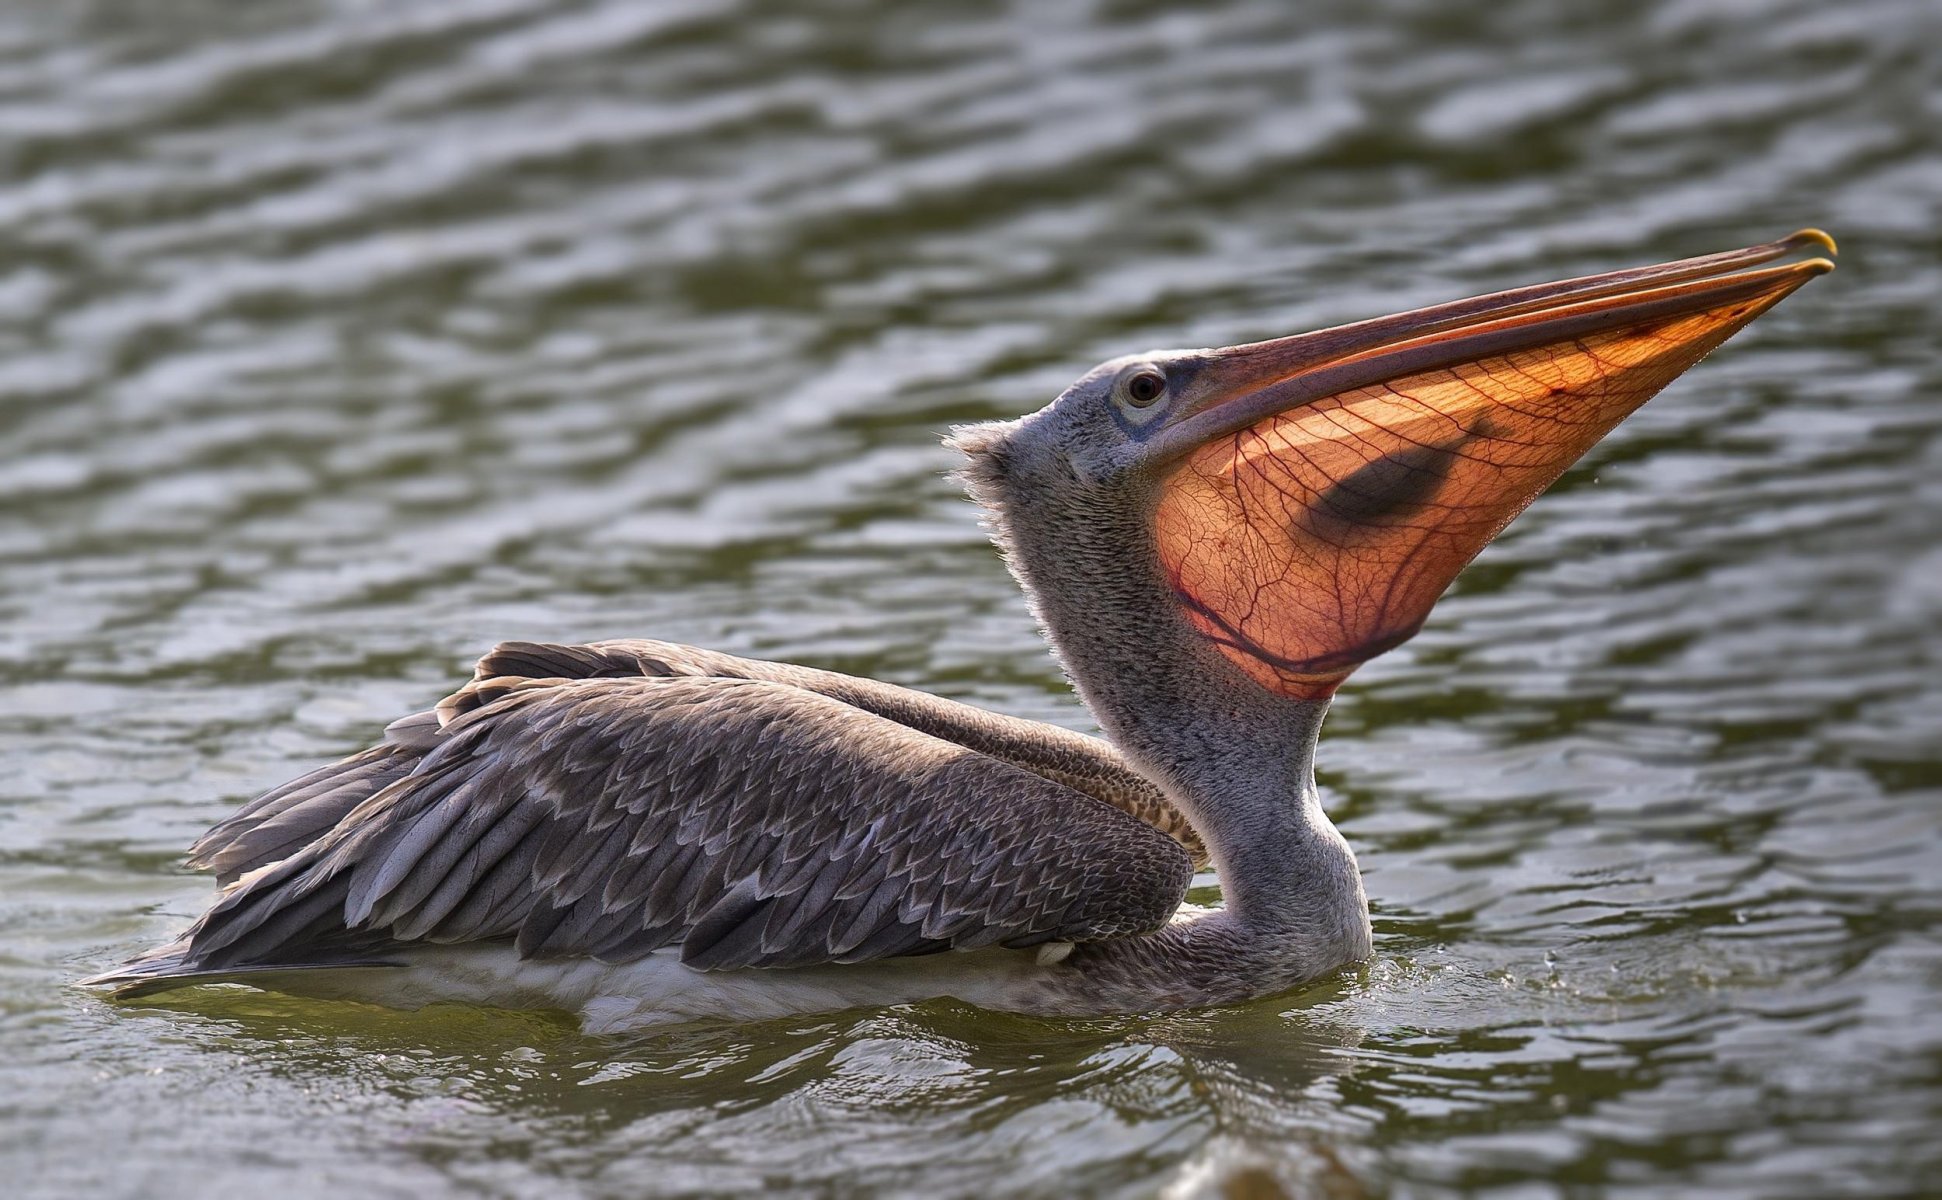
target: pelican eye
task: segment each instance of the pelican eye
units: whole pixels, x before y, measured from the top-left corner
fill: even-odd
[[[1134,374],[1125,383],[1125,394],[1128,404],[1142,408],[1150,407],[1165,395],[1167,387],[1165,378],[1156,372],[1145,370]]]
[[[1115,379],[1112,390],[1112,401],[1122,422],[1131,427],[1145,427],[1156,421],[1166,408],[1171,388],[1169,380],[1163,369],[1149,362],[1131,364],[1122,370]]]

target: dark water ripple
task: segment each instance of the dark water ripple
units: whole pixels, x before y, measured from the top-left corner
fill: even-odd
[[[94,3],[0,14],[0,819],[0,1169],[34,1195],[707,1193],[1001,1195],[1436,1194],[1913,1195],[1942,1171],[1942,661],[1942,372],[1934,351],[1942,277],[1942,23],[1928,1],[1454,5],[844,4],[816,17],[762,3]],[[1841,235],[1843,266],[1636,417],[1469,571],[1419,640],[1362,672],[1332,716],[1324,776],[1378,906],[1379,961],[1318,993],[1213,1013],[1111,1022],[1034,1023],[944,1004],[608,1044],[546,1018],[471,1012],[397,1015],[254,996],[114,1013],[62,986],[183,920],[208,886],[172,870],[183,845],[244,795],[366,741],[389,717],[436,696],[492,640],[650,634],[860,671],[1084,727],[945,470],[944,425],[1034,408],[1092,361],[1142,346],[1231,343],[1519,282],[1738,244],[1808,223]]]

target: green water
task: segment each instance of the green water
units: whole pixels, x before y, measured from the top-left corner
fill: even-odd
[[[1942,52],[1933,3],[841,4],[821,18],[753,4],[71,2],[0,11],[0,1190],[11,1196],[864,1195],[1892,1196],[1942,1188]],[[935,445],[947,423],[1035,409],[1093,361],[1137,348],[1249,340],[1502,286],[1744,244],[1813,223],[1842,238],[1842,263],[1641,412],[1467,572],[1419,639],[1357,674],[1328,723],[1322,780],[1376,905],[1377,960],[1319,991],[1199,1014],[1076,1023],[1029,1021],[944,1003],[605,1042],[552,1018],[473,1010],[401,1014],[229,991],[117,1010],[67,985],[182,925],[210,894],[177,864],[194,835],[257,790],[366,744],[388,720],[443,694],[494,640],[655,636],[859,672],[1086,729]]]

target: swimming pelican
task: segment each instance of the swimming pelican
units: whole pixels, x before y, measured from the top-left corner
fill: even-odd
[[[949,996],[996,1009],[1041,1013],[1135,1012],[1233,1001],[1294,989],[1371,954],[1369,911],[1353,853],[1321,808],[1310,763],[1329,698],[1355,666],[1412,636],[1460,568],[1616,423],[1727,338],[1833,263],[1795,253],[1833,240],[1808,230],[1741,250],[1498,293],[1313,333],[1227,348],[1146,353],[1103,363],[1034,415],[953,430],[962,478],[1105,741],[862,678],[652,641],[500,645],[436,708],[393,722],[377,746],[268,792],[205,834],[188,861],[217,874],[218,898],[182,936],[90,981],[131,995],[220,980],[404,1006],[447,1000],[574,1011],[596,1031],[707,1018],[746,1019]],[[1183,913],[1190,878],[1211,858],[1224,906]]]

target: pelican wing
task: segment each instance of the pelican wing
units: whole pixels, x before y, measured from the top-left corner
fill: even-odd
[[[879,681],[784,663],[756,660],[669,642],[633,638],[579,646],[507,641],[478,661],[472,682],[430,710],[393,722],[382,745],[299,778],[256,799],[211,829],[191,850],[189,865],[215,871],[224,886],[246,872],[279,860],[336,826],[353,808],[414,768],[447,723],[530,679],[681,677],[766,680],[812,691],[1025,770],[1112,804],[1175,838],[1203,868],[1210,860],[1203,843],[1179,810],[1107,742],[1053,725],[1015,718]]]
[[[1180,842],[1131,813],[1054,778],[793,683],[710,674],[602,674],[649,644],[627,648],[506,646],[484,660],[477,679],[434,711],[395,724],[385,744],[270,794],[204,838],[193,859],[227,879],[226,893],[182,939],[103,983],[378,958],[403,943],[512,939],[522,954],[626,961],[671,946],[694,968],[785,967],[1000,945],[1107,939],[1161,928],[1182,899],[1194,864]]]

